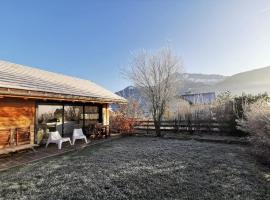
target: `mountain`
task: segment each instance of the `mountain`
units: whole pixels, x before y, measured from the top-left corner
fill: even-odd
[[[194,93],[195,92],[201,91],[202,89],[206,90],[210,88],[214,85],[225,80],[226,78],[226,76],[219,75],[213,74],[203,74],[189,73],[185,73],[183,74],[177,74],[178,78],[177,78],[179,81],[177,90],[179,95],[184,94],[188,92]]]
[[[211,84],[209,85],[215,84],[222,81],[226,78],[226,76],[214,74],[206,74],[190,73],[184,73],[183,76],[186,81],[194,82],[196,83],[200,83]]]
[[[209,88],[214,85],[224,80],[225,80],[226,77],[221,75],[209,74],[203,74],[189,73],[185,73],[183,74],[175,74],[175,75],[179,81],[177,90],[179,95],[183,94],[187,92],[193,92],[197,90],[201,90],[201,88]],[[116,94],[123,97],[127,99],[131,98],[136,100],[142,104],[144,104],[144,101],[140,94],[139,90],[135,87],[131,86],[129,86],[117,92],[116,93]]]
[[[178,94],[180,95],[188,92],[192,93],[213,92],[219,93],[223,92],[228,91],[235,95],[241,95],[242,93],[251,94],[255,94],[267,92],[270,93],[270,66],[266,67],[253,70],[240,73],[230,76],[225,76],[213,74],[199,74],[193,73],[175,74],[179,81],[177,85],[178,87]],[[138,101],[142,104],[145,104],[137,88],[132,86],[130,86],[116,93],[117,94],[128,99],[132,98]]]
[[[228,91],[235,95],[241,95],[243,92],[247,94],[254,94],[263,93],[265,92],[270,93],[270,66],[262,68],[261,68],[244,72],[233,75],[218,83],[211,87],[211,89],[217,93]]]
[[[129,86],[124,89],[117,92],[115,93],[118,95],[123,97],[127,99],[129,98],[133,98],[137,99],[138,97],[139,95],[140,97],[139,91],[136,87],[132,86]]]
[[[116,94],[129,100],[132,99],[136,100],[143,108],[145,105],[145,101],[137,88],[133,86],[129,86],[125,88],[124,89],[117,92],[116,93]],[[117,105],[114,105],[113,108],[115,107],[116,109]]]

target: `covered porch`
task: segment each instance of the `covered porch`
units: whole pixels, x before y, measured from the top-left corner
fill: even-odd
[[[82,129],[84,135],[91,139],[104,138],[109,136],[109,103],[127,103],[126,99],[119,96],[90,81],[29,67],[0,60],[0,152],[10,152],[32,148],[38,145],[41,146],[45,144],[50,133],[58,131],[60,133],[59,137],[72,137],[73,129]]]
[[[102,138],[106,138],[110,136],[109,125],[109,103],[103,103],[81,102],[64,101],[36,100],[4,97],[0,103],[0,154],[5,154],[45,145],[47,141],[50,132],[58,131],[62,137],[67,137],[72,138],[74,128],[75,129],[81,129],[86,137],[91,140]]]
[[[66,102],[48,101],[47,102],[41,101],[36,101],[36,121],[35,142],[38,144],[43,144],[46,140],[46,133],[51,132],[58,131],[62,137],[72,137],[73,131],[75,129],[82,129],[84,134],[89,138],[94,139],[98,138],[102,138],[110,136],[109,125],[109,104],[103,103],[94,103],[72,102],[64,101]]]

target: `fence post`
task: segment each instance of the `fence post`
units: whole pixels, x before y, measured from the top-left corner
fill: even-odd
[[[181,124],[181,115],[178,119],[178,123],[177,121],[178,125],[177,123],[178,127],[178,133],[180,133],[182,129]]]
[[[190,118],[188,120],[188,129],[190,134],[192,134],[192,129],[193,129]]]
[[[176,119],[175,117],[174,122],[175,132],[178,133],[178,128]]]
[[[148,132],[149,120],[148,118],[147,123],[147,136],[149,132],[149,130]]]

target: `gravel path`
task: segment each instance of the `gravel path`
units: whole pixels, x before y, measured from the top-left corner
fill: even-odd
[[[256,162],[245,150],[245,146],[188,141],[142,137],[126,137],[64,155],[47,159],[21,167],[0,173],[0,199],[106,199],[218,199],[270,199],[270,170]]]

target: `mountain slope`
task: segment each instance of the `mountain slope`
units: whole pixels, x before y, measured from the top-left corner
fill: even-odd
[[[195,93],[210,92],[214,92],[218,93],[226,91],[231,91],[232,94],[237,95],[241,95],[243,92],[247,94],[256,94],[265,92],[270,93],[270,66],[240,73],[228,77],[220,75],[194,74],[187,73],[181,74],[176,74],[179,81],[177,85],[178,89],[178,93],[179,95],[183,94],[187,92]],[[130,86],[116,93],[117,94],[126,98],[132,98],[142,103],[144,102],[137,88]]]
[[[197,74],[185,73],[183,74],[175,74],[175,77],[176,75],[178,80],[177,89],[179,95],[180,95],[190,91],[190,92],[199,91],[203,88],[205,89],[210,87],[224,80],[226,77],[221,75],[207,74]],[[144,104],[144,101],[140,94],[138,89],[137,88],[132,86],[129,86],[124,89],[117,92],[115,93],[118,95],[123,97],[127,99],[131,98],[136,100],[142,104]]]
[[[247,94],[255,94],[259,93],[270,92],[270,66],[266,67],[249,71],[244,72],[236,74],[232,76],[228,77],[223,81],[218,83],[211,87],[212,90],[218,92],[216,93],[222,92],[227,90],[232,92],[233,94],[237,95],[241,95],[243,92]]]

